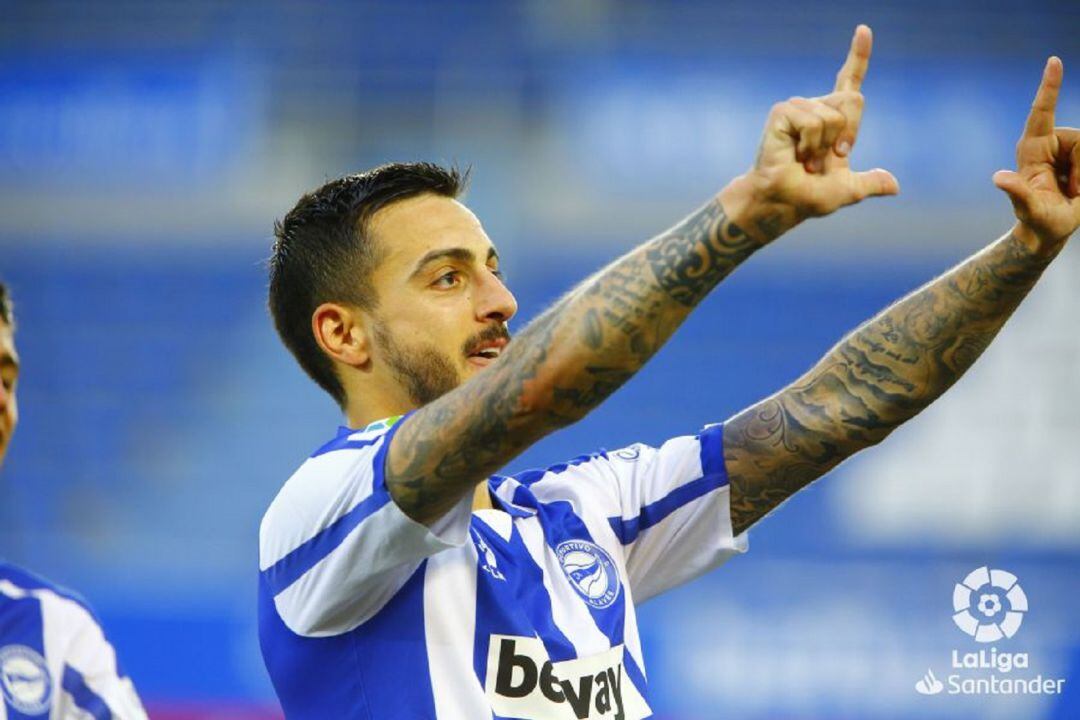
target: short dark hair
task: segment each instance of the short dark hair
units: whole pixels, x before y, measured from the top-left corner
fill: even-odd
[[[269,263],[269,308],[279,336],[307,374],[343,407],[346,401],[345,391],[329,357],[319,348],[311,328],[312,314],[321,303],[335,301],[348,302],[365,309],[376,308],[378,300],[368,281],[382,255],[370,240],[366,225],[376,211],[394,202],[426,193],[458,198],[467,186],[469,172],[423,162],[418,163],[390,163],[365,172],[335,179],[304,195],[282,220],[275,222],[274,233],[276,238]]]
[[[13,304],[7,287],[4,283],[0,282],[0,319],[10,327],[14,328],[14,313]]]

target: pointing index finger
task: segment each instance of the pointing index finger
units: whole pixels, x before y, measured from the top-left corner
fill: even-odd
[[[1063,75],[1063,68],[1061,60],[1053,55],[1046,63],[1040,85],[1027,120],[1024,132],[1025,137],[1038,137],[1052,134],[1054,130],[1055,110]]]
[[[836,78],[835,91],[859,91],[868,69],[872,45],[872,31],[867,25],[861,24],[856,28],[847,57]]]

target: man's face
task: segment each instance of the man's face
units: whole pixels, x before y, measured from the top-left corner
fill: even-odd
[[[15,393],[19,369],[19,363],[14,344],[14,335],[12,327],[0,319],[0,463],[2,463],[11,437],[15,429],[18,419],[18,412]]]
[[[379,303],[372,313],[372,352],[374,372],[386,374],[379,380],[396,384],[403,398],[418,407],[448,392],[496,361],[509,339],[507,321],[517,312],[516,300],[503,283],[498,270],[498,255],[474,214],[454,199],[426,194],[397,202],[377,212],[368,227],[382,257],[370,278]]]

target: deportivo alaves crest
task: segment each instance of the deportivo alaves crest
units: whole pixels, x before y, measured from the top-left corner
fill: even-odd
[[[620,583],[617,569],[610,555],[598,545],[584,540],[575,539],[562,542],[555,549],[565,575],[579,595],[591,606],[598,609],[606,608],[615,602],[619,594]]]
[[[25,715],[43,715],[51,708],[52,682],[44,658],[35,650],[23,645],[8,645],[0,649],[0,688],[4,701],[16,711]]]

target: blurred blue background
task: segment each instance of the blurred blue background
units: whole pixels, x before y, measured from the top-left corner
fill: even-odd
[[[870,23],[876,37],[856,166],[890,168],[903,185],[900,198],[874,201],[800,228],[750,261],[715,292],[649,367],[589,418],[530,449],[510,469],[551,463],[590,450],[693,433],[792,381],[856,323],[1003,233],[1011,224],[1010,206],[989,180],[993,170],[1012,166],[1012,151],[1047,55],[1059,54],[1067,68],[1058,124],[1080,125],[1080,5],[1075,2],[777,2],[535,0],[528,2],[69,2],[0,2],[0,276],[12,286],[17,305],[22,420],[0,478],[0,554],[83,592],[99,610],[130,674],[157,718],[273,718],[278,714],[255,635],[256,536],[260,515],[292,470],[336,429],[337,409],[299,370],[276,339],[264,307],[271,226],[303,192],[331,177],[391,160],[428,159],[474,166],[469,200],[499,248],[521,307],[516,328],[592,270],[688,213],[750,164],[767,110],[778,99],[828,92],[857,22]],[[944,399],[885,442],[792,499],[752,531],[750,554],[641,608],[641,621],[655,710],[661,719],[1080,717],[1080,413],[1080,252],[1073,242],[975,369]],[[1016,573],[1032,606],[1018,634],[997,648],[1031,654],[1028,676],[1065,677],[1065,695],[921,696],[913,686],[928,670],[947,678],[951,654],[981,649],[951,622],[953,585],[984,564]]]

